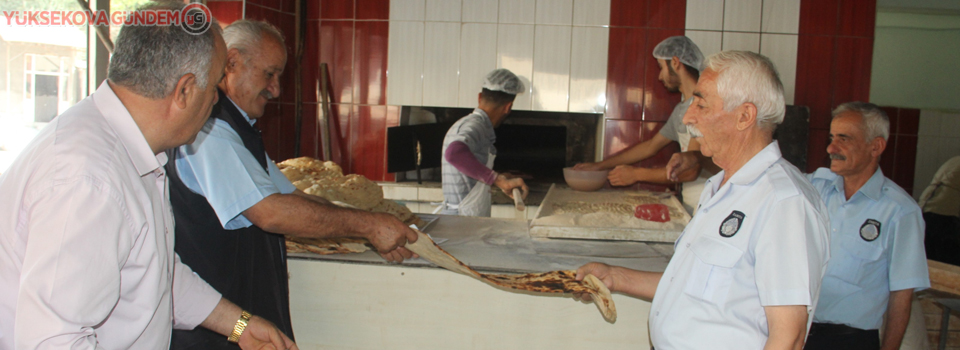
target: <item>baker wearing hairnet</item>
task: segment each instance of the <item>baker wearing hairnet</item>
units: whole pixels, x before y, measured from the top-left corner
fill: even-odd
[[[677,182],[685,182],[681,196],[688,211],[692,211],[696,206],[706,180],[706,176],[700,176],[700,165],[683,173],[676,179],[669,179],[664,168],[648,168],[634,167],[629,165],[654,156],[664,147],[673,141],[679,142],[682,151],[699,151],[700,145],[696,140],[692,140],[685,126],[682,122],[682,118],[693,100],[692,95],[698,81],[704,57],[697,45],[686,36],[673,36],[662,41],[654,49],[652,55],[656,58],[660,68],[659,79],[668,91],[682,93],[682,101],[676,105],[664,127],[652,138],[633,146],[611,158],[595,163],[581,163],[574,167],[579,170],[602,170],[613,169],[607,176],[613,186],[625,186],[640,182],[671,184]]]
[[[505,174],[499,174],[492,170],[496,153],[494,128],[499,126],[511,111],[515,96],[524,91],[524,85],[515,74],[506,69],[498,69],[489,73],[485,78],[478,99],[479,106],[471,113],[457,121],[446,133],[442,148],[442,187],[445,200],[438,210],[440,214],[489,217],[491,212],[491,186],[496,186],[512,198],[512,189],[520,188],[525,199],[529,189],[522,179]]]

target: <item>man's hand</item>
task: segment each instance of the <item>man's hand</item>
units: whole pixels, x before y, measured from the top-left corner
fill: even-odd
[[[577,271],[576,280],[581,281],[589,274],[593,275],[602,281],[611,291],[615,291],[615,281],[612,275],[612,267],[606,264],[595,262],[591,262],[580,267]],[[582,300],[587,302],[592,301],[592,296],[588,293],[574,293],[574,298],[578,300]]]
[[[523,179],[503,174],[498,174],[496,180],[494,181],[494,185],[502,190],[509,197],[513,200],[512,189],[515,188],[520,188],[521,190],[523,199],[525,199],[529,193],[529,189],[523,180]]]
[[[611,185],[616,186],[626,186],[631,185],[637,182],[636,170],[638,170],[633,167],[628,165],[620,165],[615,168],[609,172],[608,177]]]
[[[405,259],[416,257],[415,254],[402,247],[408,242],[414,242],[418,239],[416,233],[393,216],[385,213],[371,213],[369,224],[372,229],[367,233],[366,237],[377,250],[380,255],[385,259],[392,262],[401,262]]]
[[[580,163],[576,164],[573,168],[575,170],[587,171],[591,171],[604,170],[599,162],[595,162],[597,163]]]
[[[666,175],[668,179],[675,182],[679,182],[679,175],[695,167],[698,162],[698,158],[693,152],[680,152],[678,153],[674,153],[666,166]]]
[[[245,350],[258,349],[269,350],[282,350],[287,349],[298,350],[297,345],[270,322],[258,316],[254,315],[250,319],[246,327],[239,340],[238,345]]]

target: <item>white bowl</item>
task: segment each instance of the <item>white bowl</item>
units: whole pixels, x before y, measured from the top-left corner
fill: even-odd
[[[589,170],[575,170],[571,167],[567,167],[563,169],[564,178],[569,187],[577,191],[594,191],[603,187],[607,181],[608,170],[591,171]]]

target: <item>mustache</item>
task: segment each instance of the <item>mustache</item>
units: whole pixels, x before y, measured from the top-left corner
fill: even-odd
[[[832,153],[829,154],[829,159],[834,160],[846,160],[846,157],[840,154]]]
[[[703,136],[702,132],[701,132],[694,126],[690,125],[686,125],[687,129],[691,136],[691,137],[698,138],[702,138]]]
[[[272,95],[272,93],[267,90],[263,90],[260,94],[262,96],[266,99],[269,100],[276,98],[276,96]]]

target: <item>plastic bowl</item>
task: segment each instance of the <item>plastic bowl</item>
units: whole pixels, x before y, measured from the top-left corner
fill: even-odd
[[[593,171],[579,170],[575,170],[571,167],[567,167],[563,169],[564,178],[569,187],[577,191],[594,191],[603,187],[607,180],[608,170]]]

